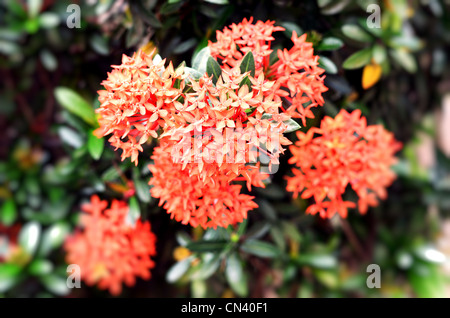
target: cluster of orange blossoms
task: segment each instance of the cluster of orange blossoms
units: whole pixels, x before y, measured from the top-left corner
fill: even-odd
[[[225,69],[236,67],[244,55],[249,51],[253,53],[255,60],[255,75],[263,74],[267,78],[274,81],[272,88],[264,93],[273,96],[275,101],[280,101],[283,97],[291,103],[284,112],[293,118],[300,118],[305,127],[307,118],[315,118],[311,108],[324,105],[322,94],[329,89],[324,85],[324,70],[318,66],[318,56],[314,55],[313,44],[306,41],[307,35],[298,36],[294,30],[292,37],[293,47],[289,50],[285,49],[277,51],[278,61],[270,66],[271,42],[276,39],[272,36],[273,32],[285,30],[279,26],[275,26],[273,21],[262,22],[258,21],[252,25],[253,18],[249,20],[244,19],[240,24],[233,24],[222,31],[216,31],[217,42],[214,43],[210,41],[208,45],[212,56],[221,61]]]
[[[155,266],[151,258],[155,255],[155,236],[151,231],[150,223],[138,220],[134,225],[127,223],[128,205],[122,201],[114,200],[108,209],[108,202],[100,200],[98,196],[93,196],[90,203],[82,206],[84,213],[80,219],[83,229],[77,232],[66,240],[64,247],[67,252],[67,263],[80,265],[81,271],[81,278],[89,285],[97,284],[100,289],[108,289],[112,295],[119,295],[122,289],[122,283],[133,286],[137,277],[149,279],[151,275],[149,270]]]
[[[292,143],[284,136],[292,117],[312,117],[298,103],[308,103],[307,109],[324,102],[321,93],[327,90],[320,75],[324,71],[317,66],[318,57],[313,55],[312,44],[305,42],[305,36],[298,38],[294,32],[292,39],[295,45],[290,51],[279,52],[280,61],[270,66],[269,59],[273,31],[285,30],[271,22],[251,24],[251,20],[245,20],[238,25],[233,25],[231,38],[218,32],[217,43],[209,43],[212,57],[220,59],[216,47],[221,47],[220,54],[228,54],[224,48],[240,47],[231,60],[222,61],[221,74],[215,82],[207,73],[197,80],[190,78],[182,66],[176,69],[170,64],[165,69],[165,61],[154,63],[150,56],[140,50],[131,57],[124,56],[121,65],[116,66],[103,83],[105,90],[99,91],[100,106],[98,110],[100,127],[96,132],[98,136],[112,135],[109,140],[114,147],[122,149],[122,159],[129,157],[137,164],[139,153],[143,151],[142,145],[151,137],[160,139],[162,145],[153,157],[155,164],[150,167],[154,177],[150,180],[153,196],[158,198],[175,219],[196,226],[208,227],[225,226],[241,221],[249,210],[257,206],[250,196],[239,195],[240,186],[230,183],[239,180],[246,181],[249,189],[253,186],[265,187],[258,160],[262,155],[267,159],[269,170],[279,163],[279,156],[285,151],[283,147]],[[253,54],[255,65],[255,76],[251,76],[249,72],[241,73],[240,63],[249,50]],[[184,184],[175,193],[171,184],[176,184],[178,179],[183,179]],[[293,103],[286,111],[282,105],[282,98],[290,99]],[[206,209],[201,202],[209,206],[211,201],[215,210]],[[230,193],[229,198],[221,198],[222,193]]]
[[[365,117],[361,117],[361,113],[358,109],[350,113],[342,110],[335,118],[326,117],[322,120],[320,128],[310,128],[307,133],[297,132],[298,141],[290,149],[293,155],[288,162],[296,165],[299,169],[293,169],[294,176],[288,178],[287,190],[294,193],[295,198],[300,192],[303,199],[313,198],[315,202],[307,208],[306,212],[313,214],[318,213],[323,217],[331,217],[336,213],[345,218],[349,208],[355,208],[356,204],[350,201],[344,201],[343,196],[348,185],[354,190],[359,198],[358,207],[360,213],[364,214],[370,206],[376,206],[378,202],[377,197],[384,200],[387,196],[386,189],[395,179],[395,174],[389,169],[396,162],[395,153],[401,148],[401,144],[395,140],[393,135],[380,125],[367,125]],[[315,134],[320,135],[314,138]]]

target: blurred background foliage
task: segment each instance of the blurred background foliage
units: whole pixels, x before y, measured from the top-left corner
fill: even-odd
[[[94,192],[105,198],[120,198],[129,201],[132,213],[150,221],[158,240],[156,264],[150,281],[138,281],[135,287],[124,289],[123,296],[196,297],[450,297],[450,143],[450,2],[446,0],[310,0],[306,1],[146,0],[129,1],[95,0],[78,1],[52,0],[0,0],[0,127],[4,135],[0,144],[0,296],[9,297],[104,297],[109,295],[92,287],[70,290],[66,288],[67,266],[61,246],[66,236],[74,230],[81,204]],[[326,220],[303,214],[308,202],[301,199],[294,200],[285,190],[285,175],[289,172],[288,153],[283,159],[280,169],[266,189],[253,189],[259,208],[249,213],[249,219],[235,228],[202,231],[174,222],[149,194],[147,165],[154,142],[147,146],[136,168],[106,144],[91,135],[96,123],[94,109],[98,106],[97,93],[111,66],[120,63],[122,54],[131,54],[141,47],[149,53],[155,48],[161,56],[178,64],[184,61],[189,65],[193,55],[215,38],[215,31],[249,16],[265,21],[269,19],[286,28],[285,37],[279,34],[275,48],[288,46],[292,31],[308,34],[327,76],[325,83],[329,88],[324,107],[316,110],[316,119],[308,121],[308,126],[316,125],[323,115],[334,116],[341,108],[361,110],[370,123],[383,123],[404,145],[396,171],[399,177],[389,192],[389,198],[364,216],[354,213],[347,218]],[[381,289],[371,289],[366,286],[368,264],[378,264],[381,269]],[[381,8],[380,28],[368,28],[369,4],[378,4]],[[67,22],[73,12],[67,9],[71,3],[81,7],[80,28],[69,28]]]

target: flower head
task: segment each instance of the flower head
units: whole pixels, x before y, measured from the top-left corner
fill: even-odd
[[[389,169],[396,162],[395,153],[401,148],[401,144],[395,140],[393,135],[380,125],[367,125],[365,117],[361,117],[361,113],[358,109],[350,113],[342,109],[335,118],[326,117],[322,120],[320,128],[311,128],[307,133],[297,132],[298,141],[290,149],[293,155],[288,162],[296,165],[298,169],[294,168],[292,177],[288,177],[287,190],[294,193],[295,198],[300,192],[303,199],[313,198],[315,202],[307,208],[307,213],[313,214],[318,213],[323,217],[332,217],[336,212],[343,217],[347,216],[348,208],[353,208],[357,205],[350,201],[344,201],[343,196],[349,186],[355,191],[358,197],[358,208],[361,214],[365,214],[369,206],[377,206],[378,198],[385,199],[387,195],[386,188],[395,180],[395,174]]]
[[[81,278],[89,285],[97,284],[100,289],[108,289],[112,295],[119,295],[122,289],[122,282],[133,287],[137,276],[147,280],[151,277],[150,270],[155,264],[151,258],[156,254],[155,247],[155,236],[151,231],[150,223],[138,220],[134,226],[128,223],[126,218],[129,208],[124,201],[113,200],[108,209],[108,202],[100,200],[98,196],[92,196],[90,203],[83,205],[82,209],[85,213],[80,217],[82,228],[66,240],[64,246],[67,253],[66,259],[68,263],[78,264],[81,269]]]
[[[169,152],[164,148],[168,145],[163,144],[155,149],[152,158],[155,163],[149,166],[152,176],[149,183],[152,186],[151,191],[152,196],[160,199],[160,203],[175,220],[184,224],[189,224],[194,227],[200,226],[204,228],[226,227],[241,222],[247,218],[248,211],[258,206],[252,201],[253,197],[245,194],[240,194],[241,186],[237,184],[230,184],[227,176],[219,174],[214,177],[214,181],[206,185],[196,177],[190,177],[188,171],[182,169],[182,165],[173,162]],[[259,176],[258,169],[249,171],[248,173],[254,173]]]
[[[164,124],[164,120],[170,113],[174,107],[173,101],[180,96],[184,84],[182,80],[184,69],[174,70],[172,64],[164,68],[165,60],[155,64],[151,56],[139,50],[131,58],[123,54],[122,65],[112,66],[113,70],[102,83],[105,89],[98,91],[100,106],[96,111],[99,115],[100,128],[96,131],[96,135],[100,137],[112,134],[109,140],[112,145],[122,150],[122,160],[128,157],[137,164],[138,153],[143,151],[142,146],[150,137],[157,138],[157,129]],[[175,83],[179,83],[178,87]]]

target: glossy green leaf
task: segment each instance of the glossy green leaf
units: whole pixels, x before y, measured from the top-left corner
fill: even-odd
[[[54,249],[60,247],[70,232],[70,227],[65,221],[59,221],[61,222],[55,223],[43,231],[41,243],[39,249],[38,255],[42,257],[47,255]]]
[[[20,246],[29,254],[33,254],[36,250],[39,244],[41,233],[41,227],[39,223],[33,221],[25,224],[22,228],[19,234],[18,241]]]
[[[372,56],[372,52],[371,48],[367,48],[359,51],[353,54],[346,59],[343,63],[343,68],[348,69],[355,69],[360,68],[364,66],[369,63],[370,63]]]
[[[208,76],[212,76],[212,80],[215,85],[222,73],[222,70],[220,66],[216,60],[210,56],[209,58],[208,56],[206,71],[208,75]]]
[[[66,280],[65,278],[57,276],[58,275],[52,274],[47,274],[49,275],[42,276],[41,279],[42,284],[51,292],[59,296],[64,296],[69,294],[70,290],[67,285]]]
[[[17,217],[17,208],[13,198],[9,198],[11,199],[6,200],[3,204],[0,211],[0,223],[8,227],[12,225],[15,221]]]
[[[136,192],[136,194],[140,201],[141,201],[145,203],[149,203],[151,200],[150,192],[150,188],[147,180],[143,179],[136,167],[133,171],[133,180]]]
[[[246,241],[241,245],[241,249],[245,252],[253,255],[265,258],[275,258],[279,256],[280,252],[278,248],[274,245],[263,241],[255,240],[251,239]]]
[[[98,138],[93,134],[93,130],[91,130],[88,134],[88,139],[87,144],[88,150],[92,158],[96,160],[99,160],[103,152],[104,148],[104,142],[103,138]]]
[[[210,51],[209,47],[204,47],[206,48],[201,49],[194,57],[192,61],[192,68],[198,71],[198,72],[202,74],[206,73],[207,62],[210,56]]]
[[[344,44],[342,40],[338,38],[332,37],[327,37],[323,39],[317,47],[318,50],[325,51],[331,51],[340,49]]]
[[[0,263],[0,293],[4,292],[8,290],[18,281],[20,273],[22,269],[20,266],[14,264],[6,263]]]
[[[395,49],[397,50],[391,50],[390,53],[393,59],[403,68],[410,73],[415,73],[417,70],[417,64],[415,59],[413,55],[410,53],[404,50],[400,49]]]
[[[386,50],[384,46],[377,44],[375,44],[373,48],[373,52],[372,53],[374,62],[378,64],[380,64],[384,62],[386,58]]]
[[[186,247],[193,252],[215,252],[222,251],[227,247],[228,243],[228,242],[223,240],[211,241],[201,240],[203,241],[198,241],[189,243]]]
[[[166,278],[167,282],[172,283],[176,282],[177,281],[186,273],[190,266],[192,261],[192,257],[188,257],[176,263],[167,271]]]
[[[248,295],[248,281],[246,276],[240,259],[237,253],[233,253],[227,258],[225,270],[225,274],[227,281],[231,288],[238,296],[245,297]]]
[[[248,51],[241,61],[240,68],[241,74],[243,74],[247,72],[250,72],[250,76],[254,77],[255,75],[255,63],[253,53],[250,51]]]
[[[343,26],[342,25],[341,31],[342,29],[343,34],[349,38],[361,42],[369,42],[373,41],[374,38],[360,27],[358,25],[348,24]]]
[[[139,203],[135,196],[134,196],[130,198],[129,203],[129,210],[126,219],[126,223],[134,227],[137,221],[141,216],[141,213]]]
[[[299,255],[296,261],[299,265],[307,265],[315,268],[326,269],[331,269],[336,267],[338,263],[336,258],[334,256],[323,254],[301,254],[303,255]]]
[[[31,275],[39,276],[44,275],[50,274],[51,273],[53,269],[53,265],[50,261],[42,259],[37,259],[39,260],[35,260],[29,265],[28,270]]]
[[[332,62],[329,58],[322,56],[320,56],[319,61],[319,67],[323,68],[327,73],[332,74],[337,74],[338,70],[337,66],[335,65],[333,61]]]
[[[57,87],[54,92],[55,97],[59,104],[73,114],[79,117],[92,126],[96,126],[98,125],[93,107],[88,103],[77,93],[71,89],[66,87]]]

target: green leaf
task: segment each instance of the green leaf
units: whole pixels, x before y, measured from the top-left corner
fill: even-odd
[[[10,289],[18,281],[20,272],[21,272],[21,267],[15,264],[5,263],[1,264],[0,262],[0,293],[2,293]]]
[[[212,276],[217,270],[219,268],[222,257],[220,255],[216,255],[211,253],[207,253],[203,258],[202,262],[197,266],[195,271],[194,271],[190,277],[191,280],[205,280]]]
[[[254,57],[251,51],[248,51],[244,57],[241,62],[240,67],[241,74],[243,74],[247,72],[250,72],[250,76],[254,77],[255,75],[255,64]]]
[[[84,142],[81,136],[74,130],[70,128],[65,126],[62,126],[58,128],[58,132],[59,136],[63,142],[77,149],[82,147],[84,143]]]
[[[210,56],[208,58],[206,70],[207,73],[210,77],[212,74],[212,80],[215,85],[217,81],[218,80],[222,73],[222,70],[220,66],[216,60]]]
[[[70,227],[66,222],[62,221],[61,222],[55,223],[48,228],[43,232],[42,238],[38,253],[39,257],[44,257],[48,255],[53,249],[60,247],[70,232]]]
[[[415,73],[417,70],[417,64],[415,59],[413,55],[406,51],[401,49],[398,49],[394,50],[390,50],[390,53],[394,60],[402,67],[407,71],[410,73]]]
[[[373,41],[373,37],[362,29],[362,28],[356,25],[350,24],[346,25],[343,25],[341,29],[344,35],[354,40],[361,42],[371,42]]]
[[[194,57],[192,61],[192,68],[196,70],[202,74],[206,73],[207,63],[208,60],[211,55],[210,56],[210,51],[209,47],[206,46],[206,47],[200,50]]]
[[[41,281],[46,288],[51,292],[59,296],[64,296],[70,293],[70,290],[67,285],[66,279],[60,277],[53,274],[49,274],[41,277]]]
[[[252,86],[252,82],[250,80],[248,76],[245,76],[239,85],[239,88],[243,86],[243,85],[247,85],[249,87],[249,91],[251,91],[252,87],[250,86]]]
[[[251,239],[244,242],[241,246],[241,248],[244,252],[261,257],[268,258],[275,258],[279,256],[280,252],[277,247],[272,244],[265,242]]]
[[[317,47],[317,50],[328,51],[336,50],[341,48],[344,44],[342,40],[338,38],[332,37],[327,37],[323,39]]]
[[[186,67],[184,68],[185,74],[187,74],[191,79],[195,80],[199,80],[203,75],[203,74],[196,70],[196,69],[188,67]]]
[[[439,267],[435,264],[429,263],[425,263],[418,261],[408,272],[408,278],[411,285],[416,295],[421,298],[440,298],[445,297],[446,293],[445,288],[445,278],[439,271]]]
[[[96,160],[99,160],[103,152],[104,148],[104,142],[103,138],[98,138],[93,134],[94,130],[90,130],[88,134],[88,140],[87,144],[88,150],[92,158]]]
[[[49,71],[53,71],[56,70],[58,64],[57,60],[54,56],[49,50],[45,49],[40,52],[40,59],[45,68]]]
[[[322,56],[320,56],[319,59],[319,67],[323,68],[327,73],[332,74],[337,74],[338,70],[337,66],[335,65],[333,61],[332,62],[329,58]],[[299,126],[298,130],[300,128]]]
[[[384,46],[377,44],[375,44],[372,51],[373,59],[375,63],[380,64],[384,62],[386,58],[386,50]]]
[[[53,265],[50,261],[41,259],[37,259],[39,260],[35,260],[29,265],[28,270],[31,275],[39,276],[44,275],[50,274],[51,273],[53,269]]]
[[[296,260],[297,263],[302,266],[306,265],[309,266],[316,268],[325,269],[331,269],[336,267],[338,263],[336,258],[334,256],[323,254],[303,254],[299,256],[298,256]]]
[[[360,68],[364,66],[370,62],[372,56],[372,52],[371,48],[366,48],[355,53],[348,57],[343,63],[343,68],[348,69],[355,69]]]
[[[302,35],[304,32],[301,27],[296,24],[297,23],[289,22],[283,22],[279,24],[285,28],[284,34],[289,38],[291,38],[293,31],[296,31],[297,35],[298,36]]]
[[[188,234],[184,232],[177,232],[176,237],[176,239],[179,245],[185,247],[192,241]]]
[[[129,203],[129,210],[126,218],[126,222],[127,224],[132,226],[133,228],[135,225],[137,220],[140,218],[141,214],[140,207],[138,202],[135,196],[134,196],[130,198]]]
[[[15,203],[13,199],[11,198],[7,200],[3,203],[3,204],[0,211],[0,223],[8,227],[12,225],[16,219],[17,217],[17,208]]]
[[[28,0],[27,3],[27,9],[29,17],[36,17],[39,13],[42,7],[43,1],[44,0]]]
[[[42,28],[46,29],[50,29],[56,27],[60,23],[60,19],[58,15],[58,14],[51,12],[43,12],[39,17],[39,21]]]
[[[228,243],[228,242],[224,240],[209,241],[201,240],[203,241],[198,241],[189,243],[186,247],[193,252],[215,252],[222,251],[227,247]]]
[[[22,228],[19,234],[18,240],[19,244],[28,254],[32,255],[36,250],[39,244],[40,237],[41,233],[41,227],[39,223],[33,221],[25,224]]]
[[[166,281],[170,283],[173,283],[177,281],[186,273],[189,268],[192,261],[193,257],[188,257],[174,264],[167,272],[166,277]]]
[[[245,298],[248,294],[248,283],[247,278],[244,272],[241,262],[237,253],[232,253],[227,259],[225,271],[225,275],[228,283],[233,291],[238,295]]]
[[[98,125],[93,107],[86,102],[80,95],[71,89],[66,87],[57,87],[54,92],[55,97],[59,104],[73,114],[79,117],[92,126],[96,126]]]
[[[141,201],[145,203],[149,203],[151,201],[150,190],[148,183],[141,179],[138,168],[134,168],[133,173],[133,180],[137,196]]]

